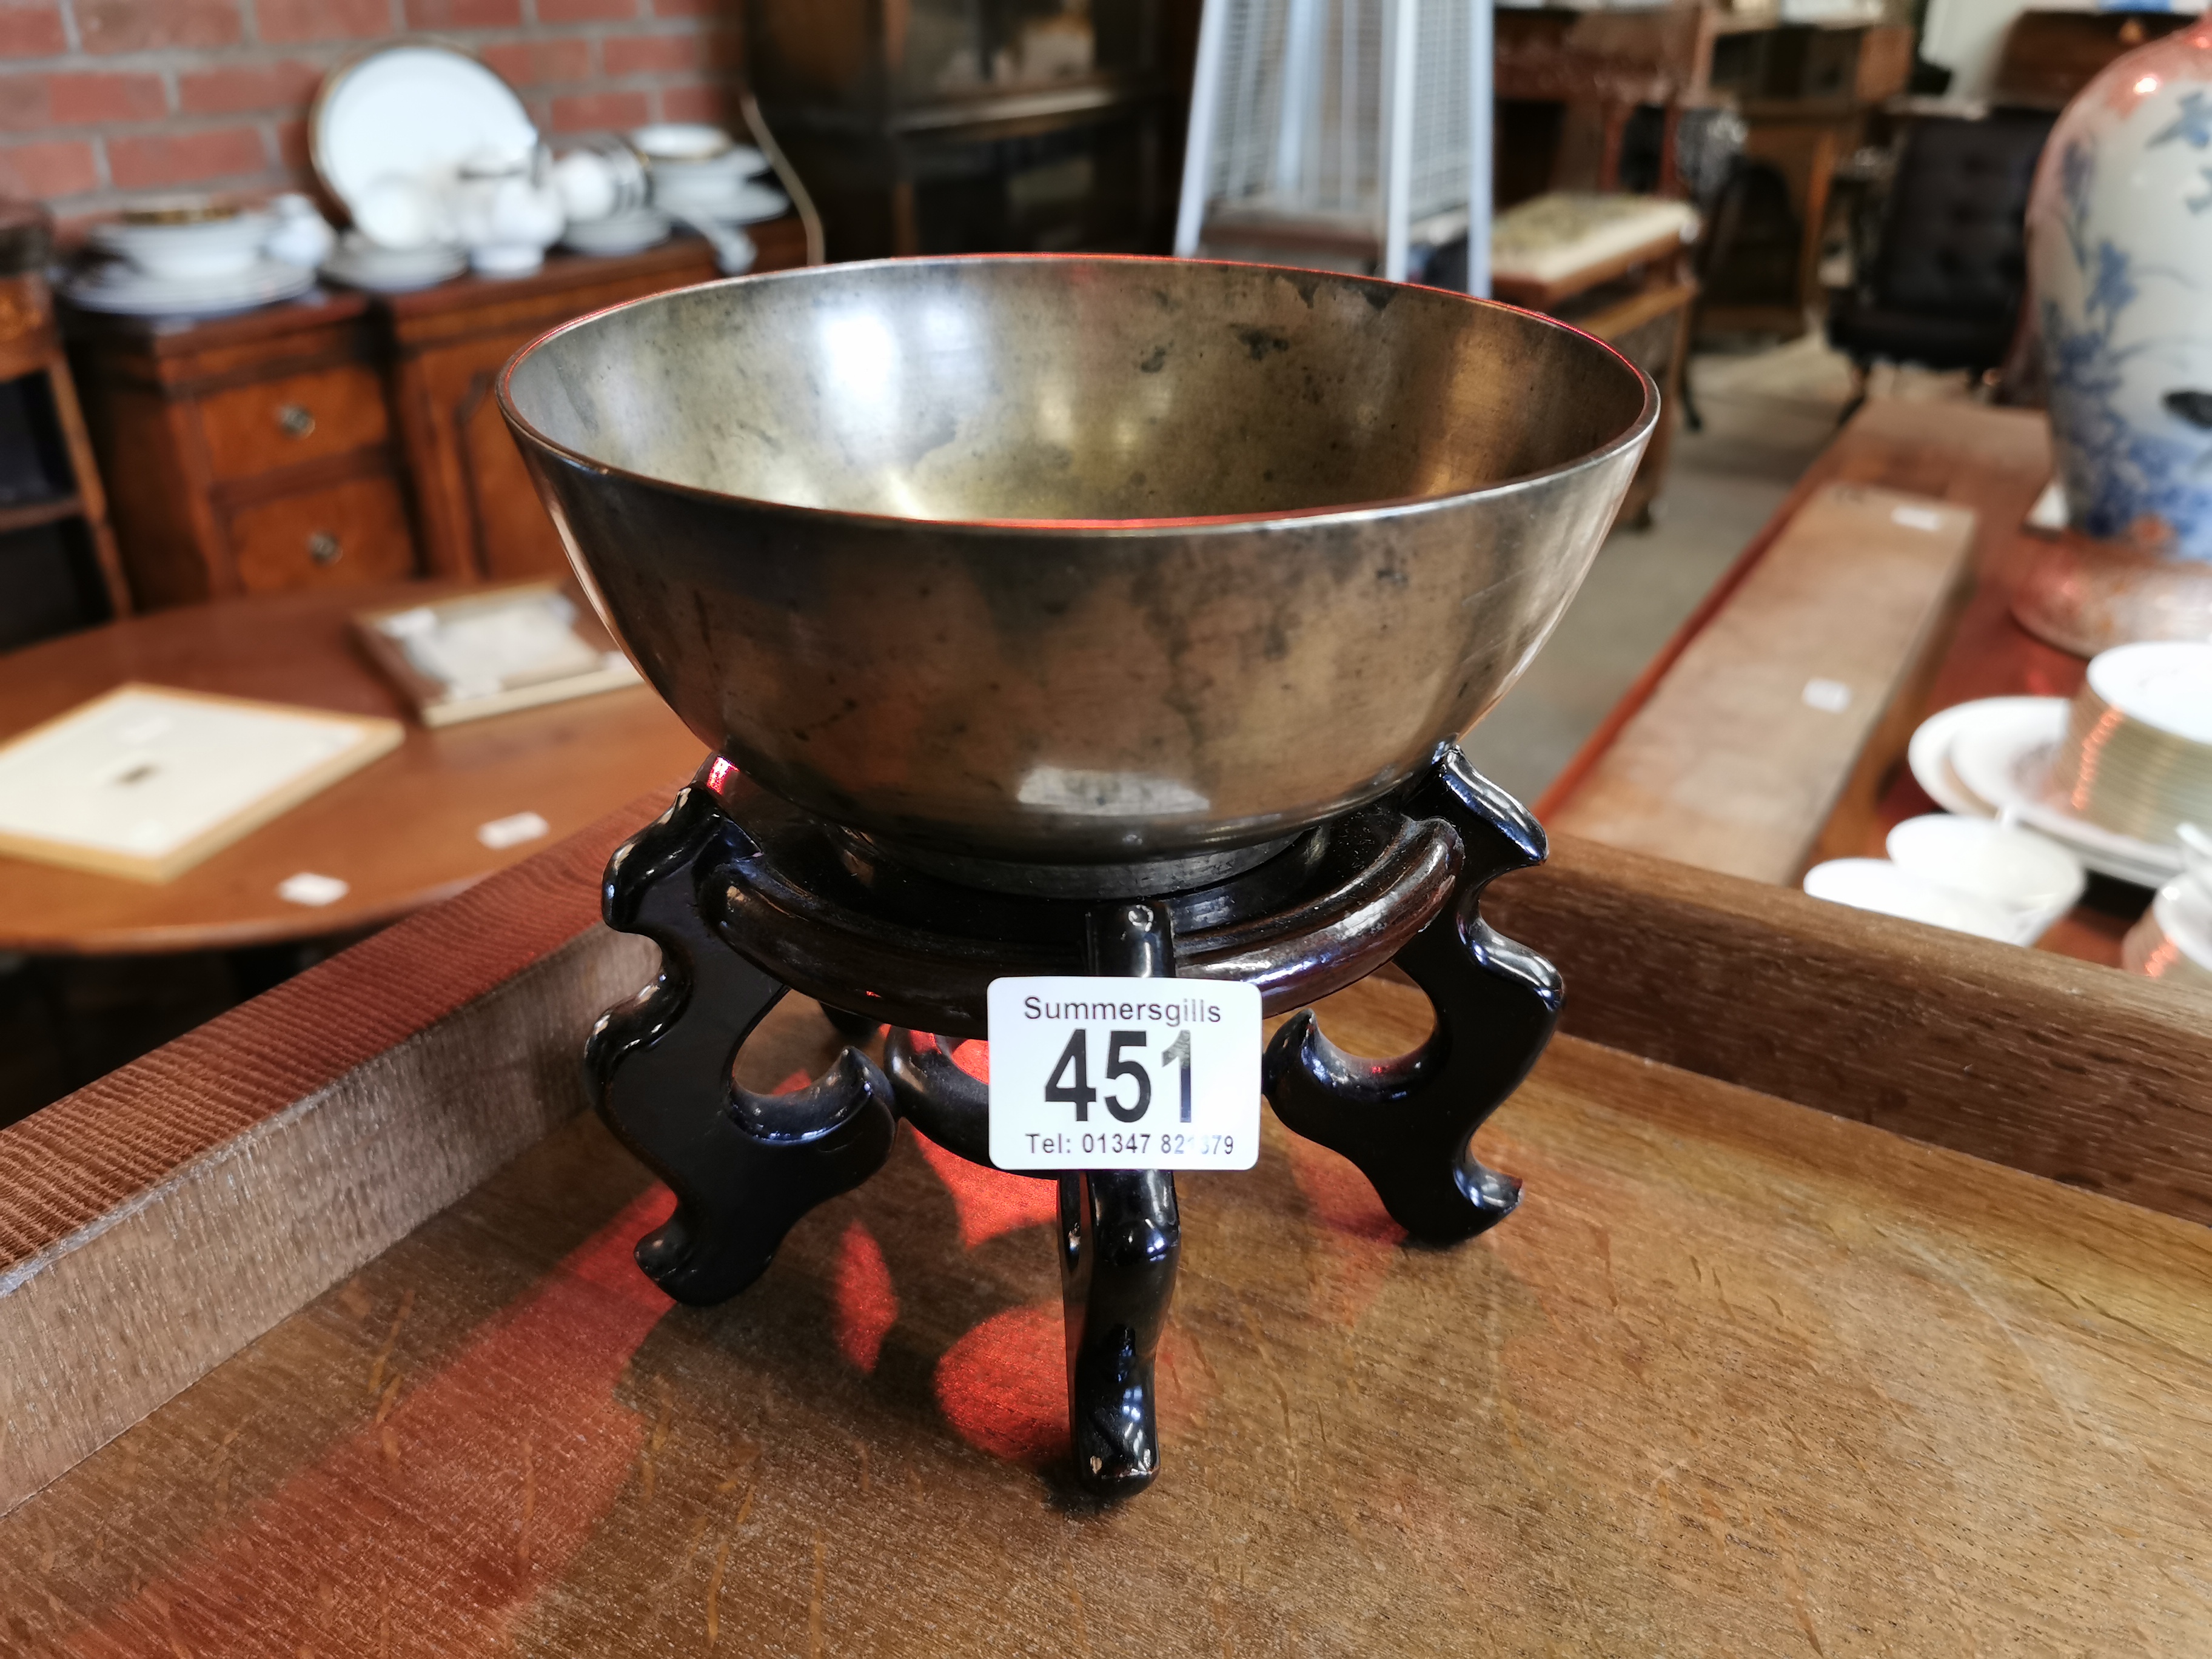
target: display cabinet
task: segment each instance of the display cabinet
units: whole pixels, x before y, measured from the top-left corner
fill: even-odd
[[[381,582],[416,575],[506,579],[566,568],[557,539],[532,490],[492,398],[493,379],[508,356],[538,333],[590,310],[718,276],[711,248],[687,236],[638,254],[610,258],[556,256],[532,276],[510,279],[464,278],[414,294],[380,297],[332,289],[240,316],[183,322],[69,313],[67,321],[94,443],[109,480],[121,559],[138,604],[159,606],[235,594]],[[804,263],[804,237],[796,217],[751,228],[763,270]]]
[[[1172,200],[1162,177],[1169,93],[1164,67],[1168,0],[755,0],[748,7],[750,71],[765,114],[823,213],[832,258],[995,251],[1147,250],[1163,242]]]

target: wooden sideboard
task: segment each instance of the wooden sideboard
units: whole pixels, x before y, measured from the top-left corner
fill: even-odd
[[[557,323],[606,306],[717,276],[705,242],[688,236],[633,256],[555,256],[536,274],[510,280],[471,277],[393,297],[317,290],[296,301],[232,318],[181,322],[69,314],[68,329],[131,594],[140,607],[321,586],[367,584],[407,577],[510,578],[562,568],[562,551],[498,412],[491,389],[498,370],[518,347]],[[754,228],[761,270],[804,263],[804,235],[795,218]]]

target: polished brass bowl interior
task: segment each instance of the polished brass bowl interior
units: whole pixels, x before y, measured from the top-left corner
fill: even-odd
[[[1500,696],[1557,622],[1610,522],[1658,414],[1651,381],[1607,347],[1550,319],[1439,291],[1307,271],[1200,262],[1074,257],[918,260],[814,268],[659,295],[573,322],[525,348],[502,376],[499,398],[586,588],[648,678],[700,737],[795,803],[879,837],[945,854],[1074,863],[1157,858],[1263,843],[1375,796],[1420,769]]]

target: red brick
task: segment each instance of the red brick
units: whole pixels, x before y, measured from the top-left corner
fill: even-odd
[[[537,15],[540,24],[624,20],[637,16],[641,0],[538,0]]]
[[[77,0],[76,11],[82,43],[87,51],[96,53],[137,52],[173,47],[209,47],[237,43],[244,31],[237,0]]]
[[[0,0],[0,58],[26,58],[60,55],[68,48],[58,6],[51,0]]]
[[[426,30],[517,27],[522,21],[521,0],[406,0],[405,15],[409,27]]]
[[[0,195],[43,199],[90,191],[98,187],[100,179],[92,144],[83,142],[46,142],[0,147]]]
[[[368,39],[388,34],[392,28],[392,12],[387,0],[257,0],[255,13],[259,36],[265,42],[287,43],[347,39]]]
[[[619,130],[646,124],[651,118],[651,107],[644,92],[606,92],[556,98],[551,102],[551,127],[559,132]]]
[[[151,75],[94,72],[16,75],[0,78],[0,130],[33,131],[57,126],[91,125],[107,122],[155,119],[167,114],[166,94],[159,76]]]
[[[659,119],[674,122],[702,122],[728,126],[738,119],[734,100],[725,87],[716,83],[663,88],[657,94]]]
[[[280,164],[304,187],[312,187],[312,163],[305,118],[282,120],[276,125],[274,133]]]
[[[483,47],[478,53],[483,62],[514,87],[586,81],[592,77],[589,41],[580,37],[519,42]]]
[[[236,126],[175,135],[111,137],[106,143],[110,175],[116,187],[125,190],[150,189],[261,173],[268,165],[259,132],[251,126]]]
[[[651,12],[653,16],[661,18],[696,16],[708,15],[720,9],[724,0],[651,0]]]
[[[702,40],[697,33],[686,33],[616,36],[603,38],[600,47],[602,66],[606,76],[613,76],[674,72],[695,69],[703,61]]]
[[[179,108],[185,114],[214,114],[288,110],[303,107],[313,95],[323,72],[317,65],[295,60],[269,64],[179,73]]]

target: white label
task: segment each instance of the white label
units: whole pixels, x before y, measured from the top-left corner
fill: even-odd
[[[526,811],[481,823],[476,832],[479,842],[489,849],[501,850],[544,836],[550,831],[550,825],[542,816],[533,811]]]
[[[287,878],[276,888],[279,896],[290,902],[313,908],[326,906],[344,897],[349,892],[349,884],[343,879],[313,872],[300,872]]]
[[[1261,996],[1253,985],[1189,980],[1058,976],[997,979],[988,988],[991,1161],[1006,1170],[1251,1169],[1256,1164],[1261,1097]]]
[[[1826,713],[1841,713],[1848,710],[1853,701],[1853,693],[1848,685],[1830,678],[1816,678],[1807,681],[1801,694],[1802,702],[1809,708]]]
[[[1901,505],[1893,508],[1891,516],[1893,522],[1902,527],[1930,532],[1939,530],[1943,523],[1942,514],[1938,511],[1925,507]]]

